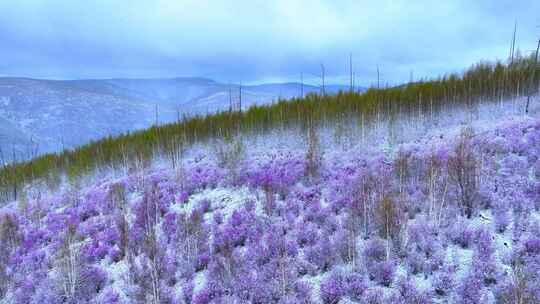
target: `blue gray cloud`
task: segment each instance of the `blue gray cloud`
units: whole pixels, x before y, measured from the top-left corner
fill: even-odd
[[[375,80],[376,66],[380,66],[384,80],[393,83],[407,80],[411,72],[417,77],[429,77],[448,72],[459,71],[482,59],[503,59],[507,56],[515,19],[518,23],[518,45],[524,52],[533,49],[540,34],[540,1],[481,0],[431,1],[372,1],[350,0],[335,1],[253,0],[222,1],[186,0],[105,0],[83,1],[61,0],[0,1],[0,75],[71,79],[84,78],[201,76],[224,81],[296,81],[301,73],[315,82],[322,62],[326,68],[328,78],[334,82],[347,82],[348,55],[352,54],[358,83],[368,85]]]

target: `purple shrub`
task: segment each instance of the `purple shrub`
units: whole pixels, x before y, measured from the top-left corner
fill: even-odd
[[[486,228],[481,228],[477,231],[476,242],[476,247],[475,247],[477,255],[479,259],[485,261],[491,259],[492,256],[495,250],[493,246],[493,237],[490,231]]]
[[[474,304],[481,303],[482,295],[483,297],[484,287],[482,278],[473,271],[468,274],[460,283],[457,292],[457,303],[462,304]]]
[[[61,291],[58,285],[51,279],[48,278],[43,280],[37,285],[29,303],[46,304],[75,303],[74,299],[68,299],[66,300]],[[86,299],[82,299],[81,303],[84,303]]]
[[[446,296],[450,294],[454,290],[456,282],[455,281],[455,274],[456,270],[454,266],[450,265],[444,267],[434,276],[432,284],[435,293],[440,296]]]
[[[205,200],[200,201],[198,207],[197,207],[202,214],[204,214],[210,211],[211,211],[212,205],[210,200],[206,199],[203,199]]]
[[[377,263],[377,265],[373,267],[370,267],[369,272],[374,281],[384,286],[390,286],[393,280],[396,267],[395,262],[391,261],[384,261],[386,262]]]
[[[305,221],[308,221],[316,224],[320,227],[324,225],[324,224],[328,215],[325,211],[321,205],[320,201],[317,200],[308,205],[307,205],[306,209],[304,213],[304,217]]]
[[[222,229],[224,238],[228,238],[232,242],[233,246],[244,246],[247,236],[248,224],[245,220],[245,215],[239,210],[235,210],[230,218],[228,222]]]
[[[182,293],[181,298],[179,302],[182,303],[188,303],[188,304],[192,302],[194,290],[194,284],[191,282],[187,282],[183,284],[181,289]]]
[[[344,279],[341,274],[336,272],[332,272],[322,281],[320,289],[321,298],[325,304],[335,304],[339,302],[341,298],[345,295],[346,290],[345,289]]]
[[[471,218],[473,212],[476,205],[478,187],[477,183],[476,174],[478,163],[477,157],[475,153],[473,138],[474,136],[472,128],[465,128],[462,131],[455,144],[452,152],[449,157],[447,166],[450,179],[454,187],[457,201],[459,203],[463,213],[467,218]]]
[[[297,233],[297,240],[298,244],[300,247],[309,246],[313,246],[317,240],[319,236],[319,234],[315,225],[311,223],[300,223],[298,224]]]
[[[388,287],[391,283],[395,269],[395,264],[391,261],[386,261],[386,251],[385,242],[379,239],[373,239],[367,243],[363,253],[365,266],[368,272],[370,279],[380,284]]]
[[[352,263],[355,258],[357,257],[357,253],[356,248],[353,243],[355,239],[353,235],[348,231],[344,229],[340,229],[334,234],[332,238],[332,242],[337,253],[341,259],[345,263]]]
[[[108,256],[111,260],[115,260],[120,257],[120,251],[118,246],[120,239],[120,235],[116,228],[109,223],[109,227],[103,227],[103,230],[91,233],[87,239],[88,242],[84,244],[82,249],[84,257],[90,262],[96,262]]]
[[[298,276],[310,275],[313,276],[317,274],[317,266],[304,259],[301,259],[296,261],[296,268]]]
[[[363,254],[366,263],[379,262],[383,262],[386,258],[386,246],[385,242],[379,239],[374,239],[367,242]]]
[[[214,295],[211,291],[204,289],[194,295],[193,298],[192,304],[210,304],[214,296]]]
[[[464,152],[457,149],[445,139],[437,139],[432,146],[421,143],[404,146],[405,162],[400,163],[382,153],[335,153],[322,159],[315,179],[305,180],[305,153],[273,153],[253,156],[242,163],[233,182],[227,177],[228,171],[206,157],[186,161],[181,173],[149,168],[118,181],[106,178],[87,188],[39,197],[29,195],[29,201],[0,208],[0,296],[0,302],[27,303],[145,303],[155,301],[152,288],[158,286],[160,303],[272,303],[276,304],[309,303],[319,300],[324,303],[486,303],[493,294],[496,303],[540,303],[540,229],[533,208],[540,209],[540,159],[540,120],[531,119],[469,138]],[[375,236],[374,231],[385,224],[376,207],[382,196],[400,193],[396,202],[412,218],[390,243]],[[257,192],[269,195],[238,207],[214,208],[208,197],[220,198],[197,192],[220,185],[226,187],[247,185]],[[451,265],[445,263],[449,242],[474,251],[470,265],[458,254]],[[513,233],[513,243],[501,248],[495,246],[494,237],[501,237],[485,227],[477,228],[476,222],[492,223],[497,233]],[[76,262],[74,295],[64,292],[70,269],[65,262],[70,255]],[[106,267],[113,269],[120,265],[128,265],[126,276],[107,277]],[[431,159],[437,164],[433,189],[425,184]],[[427,214],[429,193],[435,191],[435,212]],[[470,179],[472,172],[460,173],[457,169],[474,169],[475,179],[460,185],[460,178]],[[312,294],[312,280],[321,277],[320,293]],[[494,221],[482,217],[478,208],[490,208]],[[4,226],[2,218],[7,213],[14,223]],[[480,217],[469,220],[459,216],[460,212]],[[202,277],[205,285],[196,289],[194,283]],[[456,265],[463,265],[466,272],[463,278]],[[115,184],[123,185],[117,194]],[[445,205],[438,214],[443,198]],[[117,290],[124,283],[126,290]]]
[[[531,238],[527,240],[526,240],[524,244],[524,250],[527,255],[532,256],[536,255],[540,255],[540,238]]]
[[[294,283],[295,304],[296,303],[303,303],[305,304],[312,303],[312,289],[310,285],[306,283],[301,281],[298,281]]]
[[[338,217],[333,214],[335,213],[328,213],[323,225],[322,228],[323,233],[330,235],[336,233],[339,227],[339,222],[337,218]]]
[[[329,270],[333,265],[335,261],[335,249],[332,245],[330,241],[327,237],[321,237],[318,242],[314,246],[308,247],[304,249],[304,253],[307,260],[308,261],[317,267],[320,271],[325,272]]]
[[[305,166],[304,161],[300,155],[294,155],[290,153],[280,153],[278,154],[269,154],[266,158],[259,160],[259,166],[255,167],[249,167],[243,171],[246,173],[244,178],[250,186],[257,188],[260,188],[278,193],[285,194],[290,186],[294,185],[303,177]]]
[[[107,193],[104,189],[94,188],[88,193],[87,193],[82,203],[76,205],[75,207],[76,213],[81,222],[83,222],[90,218],[97,216],[102,212],[107,214],[111,212],[112,208],[108,203],[109,202]]]
[[[396,283],[395,289],[396,291],[392,296],[391,303],[402,304],[414,303],[417,304],[429,304],[433,302],[431,295],[418,289],[413,282],[413,278],[409,277],[401,277]]]
[[[368,285],[363,276],[357,273],[349,273],[344,276],[344,290],[346,295],[351,299],[355,301],[359,301],[362,297],[363,293],[368,289]]]
[[[101,269],[96,266],[91,266],[84,268],[81,275],[82,277],[81,281],[82,283],[78,288],[75,298],[76,297],[77,301],[82,303],[86,301],[88,302],[95,298],[104,288],[107,281],[107,274]]]
[[[538,278],[538,272],[540,268],[536,262],[536,265],[514,265],[511,277],[506,277],[495,286],[494,294],[497,303],[540,303],[540,293],[538,290],[539,279]]]
[[[131,233],[133,244],[138,248],[140,248],[145,237],[153,233],[154,233],[155,227],[158,223],[161,217],[165,215],[160,209],[160,204],[158,196],[158,190],[154,184],[151,188],[146,190],[142,198],[138,201],[136,203],[134,207],[135,219]]]
[[[475,273],[475,276],[481,278],[486,286],[497,283],[499,275],[493,256],[495,250],[494,248],[492,239],[493,237],[488,229],[482,228],[478,230],[476,244],[471,267],[471,271]]]
[[[438,237],[438,227],[432,222],[427,220],[423,217],[418,217],[414,224],[410,226],[408,231],[409,237],[408,244],[410,245],[406,249],[407,261],[407,265],[410,271],[414,274],[421,272],[428,274],[438,269],[442,261],[441,246]]]
[[[216,163],[200,158],[202,159],[196,159],[192,161],[187,162],[185,168],[185,173],[183,183],[183,190],[190,194],[196,190],[208,188],[217,186],[219,182],[225,178],[226,174],[226,170],[222,169]],[[176,199],[183,198],[177,196]]]
[[[367,290],[364,294],[360,303],[371,304],[380,304],[389,303],[385,297],[385,295],[384,290],[378,287],[374,287]]]
[[[38,278],[34,278],[34,281],[29,278],[25,278],[22,282],[20,282],[14,292],[14,295],[13,299],[15,304],[21,304],[30,303],[31,301],[32,296],[35,292],[35,285],[37,280],[36,279]]]
[[[474,238],[474,230],[470,226],[465,223],[461,222],[455,222],[448,232],[449,233],[449,237],[454,243],[459,245],[463,248],[467,248],[471,245]]]
[[[497,232],[501,233],[505,232],[510,223],[510,217],[509,213],[505,210],[501,209],[495,209],[494,212],[494,220],[495,228]]]
[[[162,228],[161,228],[168,240],[168,242],[173,242],[174,240],[175,242],[174,237],[177,231],[178,215],[174,212],[170,212],[165,215],[165,216],[162,223]]]
[[[17,248],[21,240],[20,227],[16,216],[9,214],[0,214],[0,286],[0,299],[6,293],[8,285],[10,278],[8,264],[12,254]]]
[[[209,254],[205,252],[198,255],[195,266],[195,271],[200,271],[207,268],[211,258]]]
[[[414,252],[410,252],[407,256],[406,263],[408,271],[414,275],[420,273],[424,271],[425,261],[424,255],[423,254],[416,251],[412,251]]]
[[[122,304],[121,299],[118,293],[113,290],[109,289],[104,293],[102,303],[107,304]]]

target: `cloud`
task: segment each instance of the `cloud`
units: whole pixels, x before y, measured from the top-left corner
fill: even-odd
[[[526,50],[532,49],[540,33],[540,3],[536,1],[434,1],[321,1],[260,1],[130,0],[106,0],[83,1],[57,0],[0,1],[0,74],[50,78],[161,77],[188,76],[203,76],[225,81],[297,80],[302,72],[316,82],[322,62],[331,80],[346,82],[348,55],[353,54],[354,66],[360,83],[366,85],[374,82],[376,66],[380,66],[385,80],[394,83],[407,80],[411,71],[418,77],[428,77],[451,71],[458,71],[481,59],[502,59],[507,55],[514,23],[517,18],[519,45]]]

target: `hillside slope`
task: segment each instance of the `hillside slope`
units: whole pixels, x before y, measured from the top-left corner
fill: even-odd
[[[373,89],[363,94],[348,92],[330,96],[314,95],[277,104],[189,119],[116,138],[104,139],[71,152],[45,156],[1,169],[3,207],[0,213],[0,303],[325,303],[515,303],[536,303],[540,301],[540,125],[539,78],[528,72],[536,68],[531,59],[521,58],[508,65],[483,63],[462,74],[395,88]]]
[[[196,78],[152,79],[116,79],[60,81],[19,78],[0,78],[0,146],[4,150],[3,161],[7,162],[12,160],[14,154],[16,160],[26,159],[48,152],[57,152],[64,148],[72,148],[106,136],[114,136],[125,132],[148,128],[157,122],[161,124],[177,121],[179,116],[211,113],[228,110],[230,102],[229,89],[231,89],[233,102],[237,102],[239,94],[237,87],[231,87],[208,79]],[[242,95],[244,108],[257,104],[271,103],[281,98],[290,98],[300,96],[300,84],[269,84],[254,86],[244,86]],[[319,88],[306,85],[304,93],[318,92]],[[333,89],[343,88],[338,86]]]
[[[0,303],[270,303],[512,303],[516,294],[529,304],[539,302],[540,242],[540,118],[532,117],[520,116],[484,125],[482,129],[466,128],[442,137],[429,135],[398,145],[387,151],[377,148],[336,150],[332,153],[317,144],[313,137],[305,147],[288,146],[260,151],[243,149],[235,143],[225,144],[221,150],[197,149],[177,167],[154,167],[96,179],[87,186],[73,185],[56,192],[43,192],[38,188],[29,188],[26,197],[0,210],[0,239],[3,245],[0,256]]]
[[[283,131],[306,136],[308,130],[334,128],[332,137],[354,139],[361,144],[371,143],[370,147],[377,147],[381,141],[391,145],[413,140],[427,131],[440,131],[442,136],[450,124],[465,124],[485,119],[501,119],[516,115],[531,115],[538,112],[538,90],[540,82],[540,74],[534,56],[516,58],[509,64],[484,62],[473,66],[460,75],[452,74],[429,80],[424,80],[401,86],[376,89],[372,88],[363,93],[346,91],[333,95],[308,94],[304,97],[262,105],[252,105],[246,110],[233,109],[229,111],[191,117],[167,124],[114,137],[107,137],[71,150],[40,156],[29,161],[5,166],[0,170],[0,201],[14,200],[26,184],[44,183],[50,186],[58,185],[64,178],[73,181],[100,171],[140,169],[163,157],[174,166],[192,147],[246,136],[250,139],[264,138],[268,135],[277,136],[283,148],[296,144]],[[324,147],[332,147],[327,140]],[[243,108],[246,102],[242,99]]]

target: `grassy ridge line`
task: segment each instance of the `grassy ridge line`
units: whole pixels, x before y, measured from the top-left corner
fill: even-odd
[[[322,125],[347,117],[364,117],[366,122],[399,114],[440,111],[444,105],[473,106],[485,100],[495,101],[538,92],[540,73],[533,73],[535,67],[533,57],[515,58],[512,64],[494,63],[480,63],[472,67],[461,75],[454,74],[427,81],[421,81],[397,87],[378,89],[370,89],[364,93],[342,92],[332,96],[309,95],[304,98],[297,98],[287,101],[282,100],[272,105],[253,106],[244,112],[223,112],[206,116],[196,116],[177,123],[172,123],[122,135],[117,137],[107,137],[71,150],[41,156],[30,161],[8,165],[0,170],[0,198],[4,200],[15,198],[20,190],[21,185],[40,179],[53,183],[63,174],[76,178],[101,167],[118,167],[148,161],[157,154],[176,154],[180,149],[196,142],[214,137],[232,136],[240,132],[264,132],[276,127],[304,126],[311,122]]]

